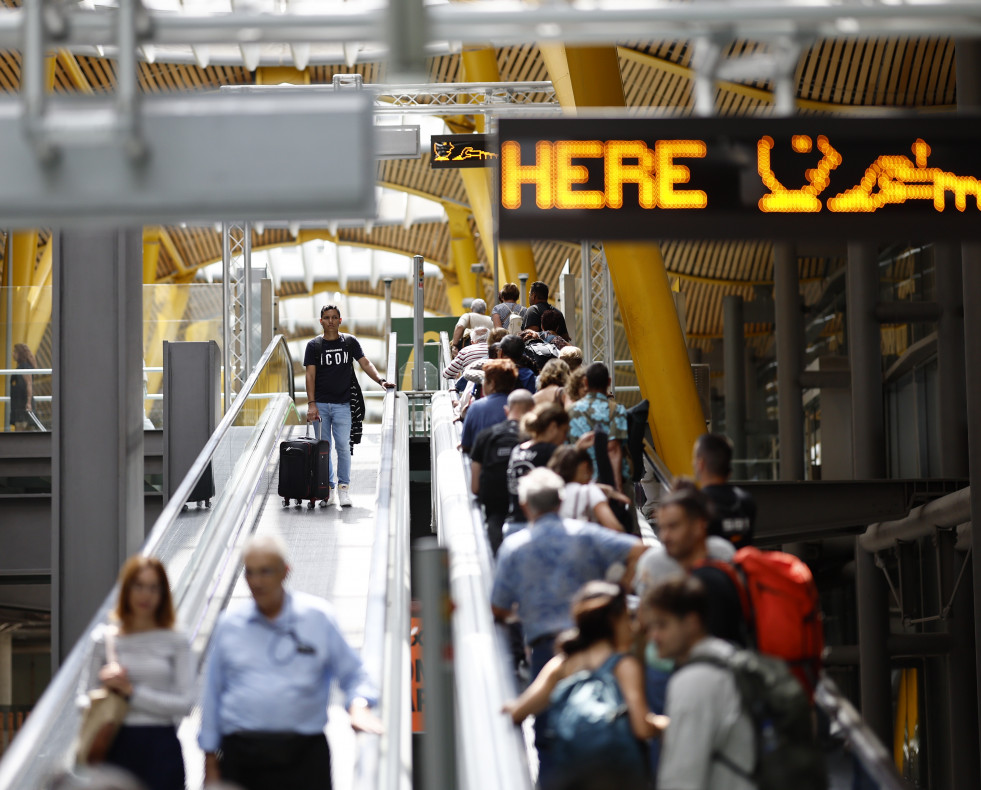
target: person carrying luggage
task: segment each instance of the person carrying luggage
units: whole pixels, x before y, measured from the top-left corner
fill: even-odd
[[[332,437],[337,457],[336,482],[340,507],[351,507],[350,492],[351,451],[350,447],[352,424],[351,393],[354,374],[353,362],[357,361],[370,378],[386,390],[396,386],[380,375],[371,361],[366,357],[354,335],[340,334],[339,329],[342,319],[340,309],[337,305],[326,305],[320,311],[320,322],[325,332],[307,343],[304,358],[308,401],[307,422],[314,422],[318,439]],[[333,464],[328,460],[329,489],[327,499],[328,504],[335,484]]]

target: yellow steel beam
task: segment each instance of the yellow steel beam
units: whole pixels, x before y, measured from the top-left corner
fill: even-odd
[[[343,246],[357,247],[382,251],[404,256],[411,256],[412,252],[385,245],[344,240],[338,241],[337,235],[325,229],[303,229],[296,238],[253,246],[252,251],[266,250],[294,246],[316,239],[333,242]],[[199,270],[218,262],[221,259],[210,259],[203,262],[191,265],[183,264],[183,270],[178,264],[178,271],[159,279],[159,283],[192,282]],[[455,270],[444,261],[426,258],[426,262],[434,264],[440,269],[444,276],[455,280],[456,275]],[[167,250],[166,242],[170,237],[159,237]]]
[[[691,370],[682,328],[679,322],[665,265],[658,245],[604,242],[605,253],[642,394],[650,403],[649,422],[657,449],[673,474],[690,474],[693,442],[706,428]],[[614,47],[565,47],[561,45],[542,45],[541,51],[560,102],[567,109],[589,106],[623,106],[625,102],[617,52]]]
[[[348,296],[360,298],[384,300],[384,294],[368,293],[357,293],[342,289],[339,281],[322,281],[314,283],[313,287],[309,292],[305,292],[294,294],[287,294],[279,296],[280,301],[293,298],[300,298],[327,292],[339,292]],[[396,297],[393,292],[392,301],[395,304],[413,305],[413,300]]]
[[[11,233],[8,242],[11,248],[8,257],[11,275],[7,283],[14,288],[12,317],[12,342],[16,344],[26,342],[29,317],[28,291],[37,262],[38,240],[38,231],[19,231]]]
[[[28,293],[28,320],[27,335],[24,341],[34,352],[39,348],[47,328],[51,321],[52,299],[52,242],[49,237],[34,273],[31,286]]]
[[[62,68],[75,88],[81,93],[89,94],[93,93],[93,89],[73,54],[67,48],[58,50],[56,58],[57,62]]]
[[[478,229],[484,242],[485,251],[493,267],[493,242],[496,237],[492,199],[495,192],[492,181],[492,168],[463,168],[460,172]],[[526,273],[532,282],[539,278],[530,244],[510,242],[498,244],[498,258],[503,267],[503,281],[517,282],[519,274]],[[461,55],[463,71],[467,81],[478,82],[496,82],[501,79],[494,48],[485,47],[469,49],[465,47]],[[446,120],[448,127],[456,133],[463,133],[474,130],[483,131],[483,116],[477,116],[475,126],[469,129]]]
[[[450,304],[450,313],[463,312],[463,299],[467,297],[484,297],[483,281],[480,275],[472,273],[470,268],[473,263],[479,262],[475,243],[468,220],[469,210],[455,207],[447,210],[449,224],[451,255],[456,275],[454,284],[447,283],[447,294]]]
[[[160,367],[163,363],[163,342],[177,340],[180,332],[181,320],[185,316],[191,289],[185,285],[157,285],[151,292],[154,303],[156,319],[153,324],[151,335],[144,349],[144,364],[148,367]],[[162,372],[147,373],[147,393],[159,393],[162,379]],[[149,412],[150,402],[144,401],[144,413]],[[214,333],[211,338],[218,337]]]
[[[153,284],[157,282],[157,271],[161,246],[159,236],[159,234],[152,232],[155,229],[144,227],[143,232],[142,246],[143,254],[143,284]]]
[[[159,278],[160,281],[186,280],[186,275],[191,274],[193,280],[193,275],[197,267],[189,267],[174,242],[166,228],[161,226],[146,226],[143,230],[144,268],[144,283],[150,284],[158,281],[156,272],[160,249],[165,249],[176,268],[176,273],[164,278]]]
[[[274,67],[259,67],[256,71],[256,76],[255,80],[257,85],[271,85],[284,84],[309,85],[312,81],[308,70],[301,71],[293,67],[281,66]]]

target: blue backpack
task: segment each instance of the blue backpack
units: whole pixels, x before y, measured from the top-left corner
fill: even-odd
[[[614,782],[608,786],[624,789],[646,786],[649,773],[645,751],[631,728],[626,704],[613,670],[625,654],[615,653],[594,671],[582,670],[560,681],[552,693],[544,735],[544,747],[547,751],[550,763],[557,771],[555,787],[594,786],[599,774],[605,782]]]

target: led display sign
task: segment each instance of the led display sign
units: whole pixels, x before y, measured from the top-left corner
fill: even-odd
[[[499,231],[502,239],[835,238],[842,240],[866,238],[981,238],[981,138],[978,118],[954,115],[943,117],[641,119],[629,118],[499,119],[498,143]]]
[[[464,134],[460,135],[431,136],[431,167],[436,169],[445,168],[478,167],[490,167],[497,158],[496,148],[490,135],[476,134]]]

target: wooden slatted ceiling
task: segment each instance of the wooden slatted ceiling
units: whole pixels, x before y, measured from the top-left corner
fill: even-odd
[[[882,106],[951,106],[955,99],[952,42],[939,39],[885,39],[872,41],[828,40],[818,42],[803,54],[797,72],[800,98],[850,106],[867,104]],[[665,243],[664,256],[669,272],[734,281],[730,285],[683,281],[682,288],[688,295],[688,329],[697,345],[721,331],[721,301],[726,293],[747,291],[745,283],[773,277],[769,245],[761,243]],[[690,112],[692,101],[690,76],[620,58],[628,106],[674,107],[683,113]],[[240,67],[199,67],[158,63],[141,65],[141,84],[148,93],[251,83],[255,77]],[[462,182],[454,171],[432,171],[424,159],[383,162],[379,167],[380,180],[466,204]],[[549,78],[537,46],[499,48],[497,57],[502,81],[525,81]],[[220,258],[220,236],[210,228],[170,229],[176,246],[188,266]],[[385,230],[392,243],[403,245],[408,254],[420,251],[432,259],[449,261],[447,231],[437,233],[430,229],[413,229],[399,233]],[[573,273],[579,269],[578,245],[541,242],[533,246],[540,278],[555,284],[567,258],[571,258]],[[685,68],[690,63],[691,49],[686,42],[628,42],[625,46]],[[312,82],[330,82],[335,73],[361,73],[366,83],[385,81],[383,65],[368,63],[353,68],[320,66],[311,68]],[[103,59],[78,57],[80,67],[96,90],[111,90],[115,82],[114,63]],[[454,82],[464,79],[458,55],[447,55],[431,59],[430,82]],[[721,89],[716,106],[721,115],[759,111],[761,101]],[[0,53],[0,92],[20,89],[20,58],[17,52]],[[761,45],[744,42],[729,45],[728,56],[758,53]],[[66,91],[73,87],[59,64],[55,73],[55,90]],[[162,250],[160,268],[171,274],[176,264]],[[478,252],[487,263],[491,252],[476,238]],[[808,300],[816,298],[817,286],[804,286]],[[276,235],[267,231],[261,242],[271,243]],[[839,262],[817,262],[822,266],[839,266]],[[762,81],[754,87],[769,89]]]

